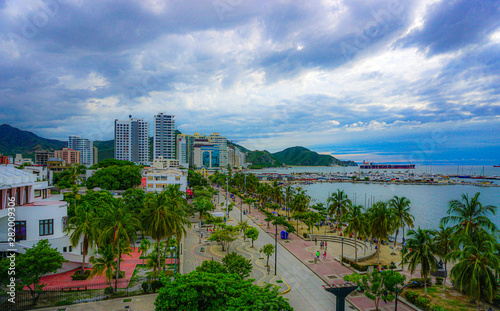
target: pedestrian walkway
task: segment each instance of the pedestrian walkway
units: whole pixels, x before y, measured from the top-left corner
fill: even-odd
[[[344,283],[343,277],[354,272],[333,258],[340,257],[341,250],[339,245],[335,243],[328,243],[327,257],[323,260],[322,255],[325,249],[320,249],[319,240],[316,246],[314,241],[307,241],[294,234],[290,234],[287,240],[282,240],[278,237],[279,244],[286,250],[285,254],[289,254],[297,260],[317,277],[321,280],[315,288],[308,288],[310,294],[316,296],[323,292],[322,285],[334,285]],[[365,311],[374,310],[374,302],[361,293],[354,292],[348,297],[348,301],[355,305],[358,310]],[[249,218],[264,231],[270,236],[275,237],[276,228],[272,224],[269,229],[265,220],[266,216],[258,209],[252,209]],[[379,306],[382,310],[394,310],[394,302],[386,303],[382,301]],[[405,311],[412,311],[413,309],[400,301],[398,303],[398,310]],[[294,270],[286,267],[284,275],[288,277],[295,276]],[[315,263],[314,259],[316,251],[320,251],[320,259]],[[323,309],[317,310],[333,310],[335,303]],[[278,225],[278,236],[285,228]],[[409,280],[409,272],[403,272],[407,277]],[[334,295],[328,293],[334,302]],[[237,198],[237,208],[241,199]],[[243,209],[248,209],[247,205],[243,205]],[[412,277],[419,277],[415,273]],[[278,254],[278,259],[280,262],[280,257]],[[297,309],[301,311],[306,309]]]
[[[35,309],[38,311],[56,311],[60,310],[71,311],[150,311],[155,310],[154,302],[158,294],[148,294],[150,295],[145,295],[128,297],[124,297],[115,299],[105,300],[97,302],[85,303],[75,305],[71,305],[62,307],[52,307],[40,309]]]

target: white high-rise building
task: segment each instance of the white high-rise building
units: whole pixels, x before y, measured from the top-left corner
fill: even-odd
[[[188,168],[189,166],[188,152],[188,148],[186,136],[185,134],[179,134],[177,137],[177,154],[176,159],[179,160],[179,165],[185,168]]]
[[[153,154],[155,160],[161,156],[165,159],[176,159],[175,148],[175,121],[173,115],[167,115],[160,113],[154,116],[154,120],[153,133],[154,137],[153,142],[154,149]]]
[[[136,163],[149,164],[149,123],[141,119],[132,118],[132,116],[129,116],[129,120],[119,120],[115,119],[115,159],[131,161]]]
[[[217,133],[212,133],[208,138],[208,142],[218,147],[219,149],[219,166],[223,168],[227,166],[228,162],[227,147],[227,139],[226,137],[222,137]]]
[[[82,138],[77,135],[73,135],[68,137],[68,148],[76,151],[80,151],[80,164],[90,166],[94,164],[94,150],[93,143],[90,139]]]

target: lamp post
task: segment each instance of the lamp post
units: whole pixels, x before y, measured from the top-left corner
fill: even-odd
[[[228,200],[228,178],[226,178],[226,217],[229,218]]]
[[[174,263],[174,275],[176,274],[177,270],[177,248],[178,247],[174,246],[169,248],[172,250],[173,249],[175,250]],[[165,271],[165,266],[164,269]]]
[[[277,234],[278,232],[277,227],[279,214],[276,215],[275,230],[275,277],[277,274]]]

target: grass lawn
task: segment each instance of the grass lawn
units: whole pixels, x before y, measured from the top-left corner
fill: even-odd
[[[469,297],[452,288],[448,287],[444,293],[442,285],[435,285],[427,288],[427,292],[428,296],[426,298],[430,299],[432,304],[447,308],[454,311],[473,311],[482,310],[482,303],[479,309],[475,303],[471,303]],[[424,298],[424,288],[412,288],[411,290],[417,293]],[[486,310],[490,307],[487,303],[484,310]]]

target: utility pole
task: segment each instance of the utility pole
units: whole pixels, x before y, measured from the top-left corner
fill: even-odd
[[[226,176],[226,215],[227,213],[226,217],[229,218],[228,200],[228,179]]]

